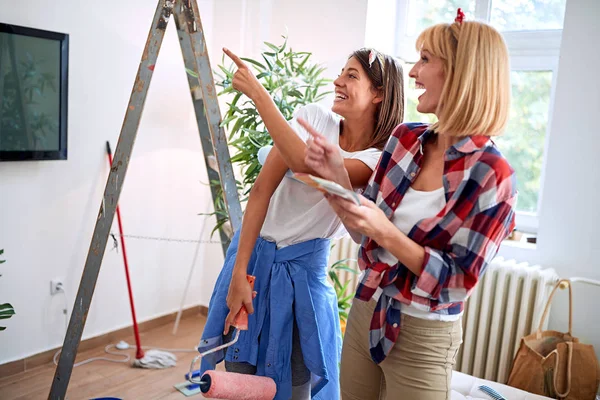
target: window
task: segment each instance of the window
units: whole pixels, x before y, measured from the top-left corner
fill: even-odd
[[[490,23],[498,29],[502,31],[552,30],[557,29],[562,30],[566,3],[566,0],[493,0],[491,3],[491,10],[489,18]]]
[[[419,114],[416,110],[418,92],[414,87],[414,81],[408,78],[408,72],[419,56],[414,46],[418,34],[427,27],[439,22],[453,22],[458,8],[462,8],[467,20],[487,21],[502,33],[509,49],[511,68],[512,98],[510,120],[504,135],[494,140],[517,172],[519,195],[517,206],[517,228],[526,232],[536,233],[543,176],[545,151],[551,114],[566,0],[369,0],[366,44],[398,57],[405,63],[406,101],[405,121],[435,122],[435,116]],[[383,15],[389,22],[392,13],[393,23],[389,24],[382,23]]]

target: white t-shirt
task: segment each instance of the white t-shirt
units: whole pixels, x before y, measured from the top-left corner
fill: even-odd
[[[322,193],[286,175],[272,196],[267,214],[260,235],[267,240],[275,242],[279,248],[317,238],[327,238],[336,239],[342,237],[347,233],[342,223],[328,203]],[[328,109],[318,104],[309,104],[297,110],[289,124],[305,143],[311,135],[295,121],[298,117],[302,118],[323,135],[332,143],[339,144],[340,117]],[[347,159],[358,159],[374,171],[382,151],[373,147],[365,150],[356,152],[347,152],[340,149],[343,157]]]
[[[446,204],[444,191],[443,187],[433,191],[420,191],[409,188],[396,210],[391,220],[398,229],[407,235],[418,222],[423,219],[435,216]],[[455,321],[459,319],[461,315],[445,315],[433,313],[423,309],[419,309],[417,305],[403,305],[401,309],[403,313],[418,318],[431,320],[450,321]],[[390,252],[382,248],[376,250],[380,261],[384,262],[390,265],[394,265],[399,262]],[[382,288],[377,288],[373,298],[378,300],[382,292]],[[381,201],[380,197],[377,202]]]

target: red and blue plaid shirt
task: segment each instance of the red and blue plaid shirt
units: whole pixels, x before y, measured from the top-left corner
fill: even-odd
[[[516,189],[516,174],[488,136],[471,136],[463,139],[445,152],[443,181],[446,205],[436,216],[419,221],[408,234],[412,240],[424,247],[425,255],[420,276],[416,276],[404,264],[389,265],[378,260],[383,249],[372,239],[364,236],[359,252],[359,266],[365,273],[356,293],[356,298],[369,301],[379,286],[383,289],[374,313],[370,328],[371,356],[376,363],[383,361],[396,342],[400,329],[401,304],[411,305],[426,311],[442,314],[456,315],[463,311],[464,303],[496,254],[501,243],[514,228]],[[424,124],[411,123],[398,126],[387,143],[371,181],[364,194],[378,205],[390,220],[410,186],[418,175],[423,161],[422,146],[434,133]]]

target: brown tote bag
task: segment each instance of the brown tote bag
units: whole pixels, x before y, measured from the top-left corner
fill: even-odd
[[[513,363],[508,381],[508,385],[536,394],[557,399],[570,400],[594,400],[600,383],[600,366],[592,345],[580,343],[578,339],[572,335],[572,288],[569,280],[563,279],[558,282],[552,291],[546,305],[536,332],[522,338],[520,346]],[[557,289],[565,283],[569,290],[569,325],[567,333],[548,330],[542,332],[542,327],[548,313],[550,304]]]

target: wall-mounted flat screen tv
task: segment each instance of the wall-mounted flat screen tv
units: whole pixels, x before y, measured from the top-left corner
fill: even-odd
[[[51,160],[67,160],[68,48],[69,36],[65,34],[8,24],[0,23],[0,161]]]

